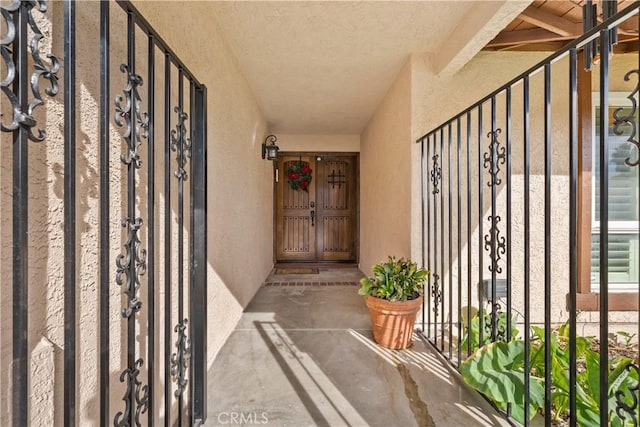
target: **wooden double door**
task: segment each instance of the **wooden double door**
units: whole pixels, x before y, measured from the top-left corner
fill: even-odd
[[[276,262],[304,261],[357,261],[358,215],[358,154],[290,154],[284,153],[279,156],[276,174]],[[303,183],[310,174],[311,180],[308,185]]]

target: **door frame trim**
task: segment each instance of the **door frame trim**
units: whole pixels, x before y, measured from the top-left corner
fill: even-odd
[[[354,159],[355,171],[355,218],[356,222],[355,239],[355,259],[352,261],[313,261],[314,263],[326,265],[335,264],[343,264],[347,263],[359,265],[360,245],[360,152],[340,152],[330,151],[326,152],[316,151],[280,151],[277,156],[313,156],[350,157]],[[277,256],[277,206],[278,202],[277,193],[277,185],[275,177],[278,162],[274,160],[272,167],[273,167],[272,182],[273,190],[273,250],[272,254],[274,266],[278,263]],[[311,261],[287,261],[287,264],[292,263],[308,263]],[[279,179],[283,176],[280,172]]]

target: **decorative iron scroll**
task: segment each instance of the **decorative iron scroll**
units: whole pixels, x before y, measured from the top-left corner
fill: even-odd
[[[437,319],[438,313],[438,308],[441,301],[442,295],[439,283],[439,279],[440,279],[438,274],[433,274],[434,279],[431,291],[431,295],[434,301],[433,308],[434,315]]]
[[[491,140],[489,147],[489,152],[484,153],[484,167],[489,169],[490,178],[488,184],[489,187],[500,185],[502,181],[498,176],[501,169],[500,165],[505,163],[506,159],[506,147],[500,147],[500,143],[498,137],[501,133],[501,129],[499,128],[494,131],[488,133],[487,135]]]
[[[132,401],[136,403],[135,413],[133,413],[133,421],[137,427],[141,427],[140,415],[145,413],[148,408],[149,400],[149,389],[147,385],[142,385],[138,378],[143,362],[142,358],[135,361],[133,368],[128,368],[123,371],[120,376],[120,382],[127,382],[126,390],[122,400],[125,402],[125,412],[119,411],[114,418],[114,427],[131,427],[132,406],[131,408]]]
[[[141,138],[147,138],[148,134],[149,118],[146,112],[141,112],[141,106],[142,102],[137,88],[143,85],[143,80],[140,75],[128,72],[128,66],[121,63],[120,70],[128,75],[128,82],[127,86],[123,91],[125,96],[117,95],[115,105],[116,114],[114,119],[116,124],[121,127],[126,127],[124,136],[128,149],[128,153],[120,155],[122,162],[128,165],[131,164],[138,169],[142,166],[142,161],[138,152],[138,148],[141,143]]]
[[[187,339],[186,330],[188,320],[185,318],[175,326],[174,330],[177,334],[178,338],[175,344],[176,348],[176,352],[171,355],[171,375],[176,379],[177,387],[174,393],[175,397],[177,398],[184,393],[188,381],[186,377],[188,365],[188,361],[191,356],[191,348]]]
[[[625,160],[625,165],[632,167],[640,165],[640,143],[638,140],[636,119],[637,105],[636,96],[640,89],[640,70],[635,69],[626,73],[624,78],[625,82],[630,80],[631,75],[636,74],[638,77],[638,81],[635,88],[627,97],[631,103],[631,109],[628,115],[621,115],[622,111],[625,107],[619,107],[614,110],[613,115],[614,118],[613,129],[614,134],[619,136],[624,134],[624,129],[621,127],[626,124],[631,126],[631,131],[627,141],[636,148],[636,158],[633,162],[629,156]]]
[[[490,252],[491,263],[488,267],[490,271],[499,274],[502,272],[502,268],[499,263],[506,252],[506,238],[500,235],[500,231],[497,224],[501,221],[501,217],[497,215],[495,216],[489,215],[488,218],[491,224],[489,231],[484,237],[484,249]]]
[[[133,220],[126,218],[122,221],[122,226],[129,228],[127,241],[124,244],[125,250],[125,254],[119,254],[116,259],[117,270],[116,277],[116,283],[121,286],[125,284],[124,291],[128,299],[127,307],[122,310],[123,317],[128,317],[140,310],[142,304],[138,297],[138,291],[140,288],[140,277],[146,273],[146,250],[141,248],[141,243],[138,237],[138,233],[143,223],[142,218],[138,217]]]
[[[173,173],[178,180],[186,181],[189,178],[185,168],[187,162],[187,158],[191,158],[191,141],[187,136],[187,130],[184,122],[188,119],[188,114],[183,112],[179,107],[175,107],[174,110],[178,115],[178,122],[175,129],[171,131],[171,141],[170,146],[172,151],[177,153],[176,160],[179,168]]]
[[[125,96],[117,96],[115,102],[115,115],[114,120],[117,125],[126,128],[123,137],[126,143],[127,152],[122,154],[120,158],[123,164],[127,165],[128,181],[127,197],[129,198],[129,217],[122,219],[122,227],[128,227],[127,239],[124,244],[125,253],[117,256],[116,284],[124,287],[124,292],[127,297],[126,307],[122,309],[122,316],[127,318],[130,326],[135,319],[135,314],[140,310],[142,303],[137,296],[141,286],[140,278],[146,273],[147,266],[146,262],[147,252],[142,248],[138,233],[144,223],[141,217],[133,217],[134,207],[131,199],[135,192],[135,169],[141,169],[142,163],[138,150],[142,138],[146,138],[149,126],[149,118],[147,113],[143,113],[141,108],[142,104],[138,89],[143,83],[142,77],[129,71],[127,65],[122,64],[119,69],[127,75],[127,86],[123,91]],[[149,392],[148,385],[143,386],[138,377],[140,372],[139,368],[143,365],[143,359],[139,358],[132,363],[130,358],[129,366],[121,373],[120,382],[127,381],[127,389],[123,398],[126,404],[124,413],[118,412],[114,419],[114,427],[130,427],[134,424],[140,426],[140,415],[146,412],[149,404]],[[135,355],[135,344],[130,341],[133,338],[129,335],[129,354]]]
[[[439,193],[439,187],[438,189],[439,181],[441,178],[441,169],[438,165],[438,160],[439,156],[436,154],[432,157],[433,163],[433,167],[430,173],[431,181],[433,183],[433,187],[432,194],[436,194]]]
[[[40,90],[40,79],[44,78],[49,81],[50,87],[44,90],[48,96],[55,96],[59,91],[57,74],[60,67],[58,58],[50,54],[46,55],[50,62],[49,66],[42,61],[39,43],[44,36],[36,23],[32,13],[35,7],[43,14],[48,10],[44,0],[34,1],[36,0],[25,1],[13,0],[8,5],[0,7],[0,11],[4,21],[7,32],[6,37],[0,40],[0,53],[6,69],[6,77],[0,81],[0,87],[12,106],[12,115],[10,124],[0,123],[0,129],[4,132],[12,132],[23,126],[27,131],[28,138],[35,142],[43,141],[47,133],[42,129],[37,130],[38,135],[34,134],[32,129],[37,124],[33,115],[36,108],[44,103]],[[30,49],[34,70],[31,76],[30,84],[33,98],[24,111],[17,96],[11,88],[18,72],[11,53],[20,47],[16,45],[16,15],[26,13],[29,26],[33,34],[30,44]],[[0,113],[0,118],[5,114]],[[26,49],[26,45],[22,47]]]
[[[638,426],[640,414],[638,414],[640,394],[640,380],[635,383],[635,385],[627,389],[628,393],[622,390],[618,390],[615,392],[616,404],[616,414],[623,420],[631,419],[634,427]],[[624,368],[629,374],[632,370],[636,372],[638,378],[640,378],[640,369],[636,364],[630,363]]]
[[[505,163],[506,159],[506,151],[505,147],[501,147],[498,138],[501,132],[500,127],[494,131],[488,133],[487,136],[491,139],[488,152],[484,153],[484,168],[489,170],[490,177],[488,182],[488,186],[494,188],[502,183],[500,176],[499,178],[500,165]],[[506,252],[506,241],[505,237],[500,235],[498,224],[501,220],[501,216],[491,214],[488,218],[491,224],[489,231],[484,237],[485,244],[484,249],[490,251],[491,264],[489,270],[497,273],[501,273],[502,269],[499,265],[501,258]],[[496,197],[493,193],[491,197]]]

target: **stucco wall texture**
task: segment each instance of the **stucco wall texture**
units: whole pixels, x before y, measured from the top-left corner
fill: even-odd
[[[540,53],[481,52],[454,76],[434,76],[430,71],[429,57],[413,55],[412,95],[413,99],[412,139],[413,141],[546,57]],[[551,128],[552,132],[551,227],[551,306],[552,322],[557,323],[567,321],[566,295],[569,291],[569,153],[568,58],[552,64]],[[471,191],[472,220],[471,241],[467,241],[466,186],[466,147],[464,143],[461,157],[462,179],[459,185],[456,180],[456,146],[452,146],[452,191],[455,198],[459,188],[463,198],[462,215],[458,218],[455,199],[450,213],[445,196],[445,224],[442,236],[448,241],[448,220],[450,216],[453,232],[451,270],[449,270],[448,243],[445,243],[445,256],[444,281],[445,318],[458,319],[455,289],[453,311],[449,314],[449,286],[458,287],[458,262],[462,263],[461,273],[463,290],[467,285],[467,246],[471,244],[472,288],[471,306],[478,306],[477,292],[479,260],[478,251],[479,239],[488,233],[490,225],[491,204],[488,173],[483,168],[483,210],[478,214],[478,150],[477,111],[472,113],[472,168]],[[531,177],[530,186],[531,208],[531,256],[530,265],[531,321],[538,324],[544,322],[544,271],[545,267],[544,228],[544,75],[538,72],[530,80],[531,108]],[[517,317],[521,323],[524,312],[524,281],[523,140],[523,109],[522,84],[512,90],[512,266],[513,308],[519,313]],[[419,261],[421,252],[420,144],[412,144],[412,256]],[[610,90],[630,93],[635,83],[624,81],[624,73],[635,67],[633,55],[613,55],[610,74]],[[620,313],[610,312],[611,331],[636,329],[638,313]],[[502,182],[497,191],[496,214],[503,217],[499,227],[504,237],[506,214],[505,167],[501,169]],[[579,315],[580,333],[597,336],[598,314],[585,312]],[[497,125],[503,132],[499,139],[504,147],[506,139],[505,93],[496,96]],[[491,105],[489,101],[483,105],[482,155],[488,151]],[[447,192],[447,132],[445,128],[445,153],[440,160],[444,165],[441,191]],[[488,252],[483,250],[483,279],[491,278]],[[461,258],[457,257],[456,236],[459,219],[461,223]],[[599,75],[596,68],[592,74],[593,90],[597,91]],[[466,120],[462,119],[461,138],[466,142]],[[502,260],[503,271],[497,278],[506,278],[505,259],[503,255]],[[479,236],[478,217],[483,221],[483,236]],[[462,306],[469,304],[464,291]],[[456,141],[456,129],[454,125],[452,138]],[[440,232],[437,238],[439,252],[441,236]]]
[[[421,262],[421,187],[420,146],[415,140],[535,64],[546,58],[546,52],[481,52],[455,75],[433,74],[432,54],[413,54],[401,71],[361,136],[361,269],[368,274],[371,265],[390,255],[409,256]],[[552,65],[552,123],[551,235],[552,321],[557,323],[567,321],[566,298],[569,288],[568,215],[569,211],[568,80],[568,61],[564,59]],[[445,318],[458,319],[456,291],[453,292],[453,310],[449,312],[449,286],[458,287],[458,263],[462,263],[461,272],[463,290],[467,287],[468,245],[471,245],[472,298],[469,302],[464,291],[461,306],[478,306],[479,259],[478,246],[490,228],[488,217],[491,213],[488,173],[483,170],[483,211],[478,214],[478,157],[477,114],[472,114],[472,166],[471,189],[472,223],[471,240],[467,242],[466,193],[466,147],[460,158],[463,169],[461,183],[456,182],[456,148],[452,148],[452,189],[454,198],[459,188],[463,196],[462,215],[458,218],[455,199],[450,213],[445,199],[445,229],[440,222],[438,239],[431,238],[432,251],[436,240],[440,251],[441,234],[448,241],[450,217],[453,234],[451,266],[449,271],[448,246],[445,242],[444,281]],[[531,319],[535,324],[544,322],[544,180],[543,73],[531,77],[531,249]],[[522,105],[522,86],[518,86],[512,92],[512,114],[514,118],[512,133],[512,266],[513,308],[520,313],[517,318],[521,323],[524,310],[524,272],[523,150]],[[624,82],[623,74],[633,68],[632,55],[614,55],[611,66],[611,91],[631,92],[634,82]],[[610,312],[611,331],[635,329],[638,319],[637,313]],[[598,314],[585,312],[579,315],[580,333],[597,336]],[[503,167],[503,181],[497,192],[496,213],[503,218],[501,232],[505,233],[506,195]],[[500,140],[504,145],[506,128],[505,95],[497,96],[497,127],[504,131]],[[490,102],[483,106],[482,154],[488,150],[490,124]],[[411,211],[410,232],[403,216],[395,214],[410,205]],[[483,250],[483,278],[490,278],[488,253]],[[457,257],[456,236],[458,221],[461,225],[461,258]],[[411,194],[405,192],[409,170],[405,165],[410,155]],[[447,192],[447,169],[443,168],[443,191]],[[597,91],[598,71],[596,66],[591,78]],[[462,120],[462,140],[466,141],[466,120]],[[479,236],[478,217],[483,221],[483,237]],[[449,159],[446,150],[440,160],[446,165]],[[506,271],[503,257],[503,271],[497,278],[504,278]],[[445,141],[449,136],[445,128]]]
[[[208,243],[208,340],[207,357],[210,364],[272,266],[273,209],[272,163],[261,159],[261,144],[269,128],[234,58],[223,41],[208,2],[191,2],[188,7],[168,1],[158,8],[155,2],[138,1],[134,4],[207,89]],[[119,68],[126,59],[126,15],[116,3],[111,3],[110,132],[112,145],[110,152],[110,278],[110,329],[101,332],[98,321],[100,259],[98,241],[100,210],[99,175],[99,8],[96,2],[76,3],[78,44],[77,75],[77,217],[76,222],[77,240],[77,421],[79,425],[98,425],[99,365],[98,344],[102,333],[110,334],[110,413],[124,410],[124,386],[118,378],[126,365],[126,324],[120,312],[125,302],[122,288],[115,283],[116,260],[126,236],[119,224],[126,213],[126,172],[119,158],[124,149],[123,130],[113,124],[113,101],[127,84]],[[30,424],[39,426],[63,424],[63,316],[64,312],[63,257],[63,90],[61,78],[60,93],[35,112],[39,125],[47,131],[47,140],[29,145],[29,316]],[[8,285],[12,282],[11,228],[12,166],[11,135],[3,132],[0,147],[0,238],[0,275]],[[164,256],[158,254],[168,238],[174,248],[178,241],[176,179],[171,180],[171,236],[164,235],[165,209],[156,209],[156,318],[156,363],[164,363],[164,339],[158,313],[164,313]],[[0,287],[0,420],[11,420],[12,300],[11,285]],[[62,57],[62,4],[48,1],[49,10],[46,15],[35,14],[43,33],[42,50]],[[144,167],[137,173],[137,212],[147,224],[147,139],[139,148]],[[138,316],[138,354],[147,354],[147,272],[139,295],[144,305]],[[146,77],[147,39],[140,29],[136,33],[136,72]],[[159,188],[165,164],[163,149],[156,150],[156,206],[164,206],[165,194]],[[156,140],[164,148],[164,139],[163,96],[156,96]],[[161,58],[156,74],[156,88],[164,87],[164,62],[162,53],[156,48],[156,58]],[[177,256],[172,258],[171,299],[176,302]],[[194,28],[207,28],[206,32],[187,31],[174,23],[177,15]],[[188,180],[185,201],[185,243],[189,239]],[[155,376],[156,396],[163,395],[164,375]],[[165,418],[163,407],[155,407],[152,416],[160,423]],[[143,109],[147,109],[148,84],[140,87]],[[171,111],[178,98],[175,79],[171,89]],[[148,249],[146,229],[139,233],[143,248]],[[188,244],[185,248],[185,278],[188,285]],[[174,152],[168,161],[173,172],[176,163]],[[171,312],[171,323],[177,323],[177,307]],[[5,97],[1,97],[3,111],[9,111]],[[176,401],[172,401],[172,419],[176,418]],[[141,380],[148,383],[145,368]],[[176,128],[173,114],[171,128]]]
[[[338,135],[334,134],[322,135],[307,135],[277,134],[278,139],[277,144],[282,152],[300,152],[360,152],[360,134],[350,135]]]
[[[363,132],[361,138],[360,176],[360,267],[365,274],[369,274],[372,266],[385,259],[387,255],[410,256],[411,247],[411,206],[411,65],[409,61],[401,70]]]
[[[270,129],[235,58],[224,42],[212,8],[207,2],[189,2],[189,6],[166,1],[160,9],[155,3],[138,0],[133,3],[208,90],[208,220],[208,339],[207,358],[210,365],[273,264],[273,164],[260,158],[261,144]],[[282,151],[360,151],[360,267],[365,272],[388,255],[409,256],[420,262],[420,147],[414,140],[546,56],[539,53],[485,52],[479,54],[455,75],[434,75],[431,56],[415,54],[409,58],[360,135],[278,135]],[[62,91],[35,115],[49,135],[44,142],[30,145],[29,176],[29,279],[30,419],[32,425],[62,424],[63,338],[63,114]],[[77,2],[78,30],[83,42],[78,44],[78,152],[76,158],[78,174],[77,244],[78,260],[78,424],[96,425],[98,409],[98,342],[102,333],[110,334],[111,412],[121,411],[124,388],[118,378],[126,362],[121,348],[126,336],[120,310],[124,302],[121,288],[114,283],[110,291],[110,330],[101,332],[98,323],[99,208],[98,101],[98,3]],[[554,323],[566,320],[565,295],[568,289],[568,207],[567,84],[566,60],[554,64],[552,218],[552,311]],[[0,278],[12,283],[11,244],[12,145],[8,134],[2,133],[0,147]],[[123,131],[111,123],[110,167],[114,172],[110,178],[110,260],[122,252],[123,232],[117,225],[126,209],[122,195],[126,188],[125,172],[120,161]],[[12,286],[0,286],[0,420],[11,419]],[[532,167],[531,186],[532,206],[542,206],[544,184],[542,174],[541,75],[532,79]],[[125,16],[116,4],[112,4],[111,25],[113,29],[111,45],[111,100],[125,85],[118,67],[126,59]],[[543,218],[538,208],[532,218],[532,306],[542,307],[543,246]],[[462,262],[462,278],[466,277],[468,244],[477,251],[479,243],[478,217],[484,221],[484,235],[488,229],[489,199],[485,189],[482,213],[477,212],[477,195],[471,196],[474,213],[470,243],[463,239],[460,259],[451,259],[453,274],[445,273],[444,282],[457,282],[457,263]],[[50,13],[37,19],[45,36],[41,47],[47,52],[62,53],[62,8],[57,2],[49,2]],[[523,252],[513,249],[514,307],[522,311]],[[513,200],[523,199],[521,139],[514,140]],[[628,91],[631,87],[620,78],[629,68],[623,55],[615,55],[612,65],[611,91]],[[513,206],[513,248],[522,246],[523,211],[520,205]],[[157,225],[156,244],[160,248],[166,239],[177,240],[177,204],[174,196],[171,205],[172,236],[164,236],[162,227]],[[610,313],[614,325],[638,324],[637,314]],[[588,313],[581,315],[583,333],[592,333],[598,316]],[[503,214],[507,201],[503,185],[497,195],[497,211]],[[163,362],[164,337],[156,337],[158,362]],[[207,31],[185,31],[175,17]],[[158,178],[164,166],[163,152],[155,155]],[[145,173],[136,176],[141,190],[148,185]],[[454,175],[451,187],[466,192],[466,182],[457,183]],[[156,277],[164,277],[165,265],[155,263]],[[157,310],[164,311],[164,295],[157,293]],[[157,210],[156,225],[165,223],[165,212]],[[532,311],[534,323],[542,321],[542,310]],[[504,108],[498,107],[499,127],[504,126]],[[165,378],[155,377],[158,397]],[[521,94],[513,93],[513,106],[521,105]],[[157,407],[153,416],[161,422],[165,413]],[[145,43],[138,43],[137,52],[145,58]],[[175,256],[171,261],[173,280],[177,277]],[[514,123],[513,135],[522,135],[520,124]],[[148,326],[141,321],[138,326],[142,338]],[[462,214],[461,231],[466,236],[466,217]],[[142,213],[148,208],[141,198],[137,208]],[[140,61],[138,72],[146,75],[146,65]],[[172,103],[178,98],[175,84],[172,88]],[[145,352],[147,341],[143,338],[137,343]],[[157,204],[164,204],[164,193],[158,193]],[[3,111],[9,111],[5,97],[1,97]],[[455,211],[450,213],[454,225],[459,220]],[[140,155],[146,159],[146,147],[143,142]],[[472,258],[472,266],[477,272],[478,258]],[[141,95],[146,99],[148,87],[142,86]],[[477,173],[470,184],[477,190]],[[139,318],[146,318],[148,308],[144,307]],[[458,317],[456,308],[445,316]],[[475,146],[471,155],[477,160],[478,151]],[[157,116],[160,129],[165,118]],[[486,113],[483,129],[489,129]],[[482,140],[485,152],[489,139]],[[115,278],[115,261],[110,275]],[[158,86],[164,81],[158,72]],[[141,299],[147,298],[143,285]],[[184,231],[188,239],[188,219]],[[178,319],[175,308],[171,320]]]
[[[221,346],[235,326],[243,309],[249,302],[272,267],[273,208],[272,163],[261,159],[261,145],[267,133],[267,124],[237,63],[225,43],[215,20],[213,8],[206,2],[190,2],[187,8],[176,2],[165,2],[161,9],[152,2],[135,1],[136,6],[154,28],[162,29],[164,40],[179,53],[195,75],[207,86],[208,142],[208,304],[208,362],[212,362]],[[175,25],[176,15],[193,28],[207,28],[208,32],[186,31],[183,26]]]

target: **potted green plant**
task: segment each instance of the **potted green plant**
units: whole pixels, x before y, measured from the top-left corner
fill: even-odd
[[[365,277],[360,280],[359,294],[366,297],[365,301],[370,314],[374,339],[381,346],[393,349],[404,349],[410,346],[417,312],[422,305],[424,286],[428,271],[422,268],[418,268],[417,264],[408,259],[389,256],[388,261],[373,265],[373,277]]]

